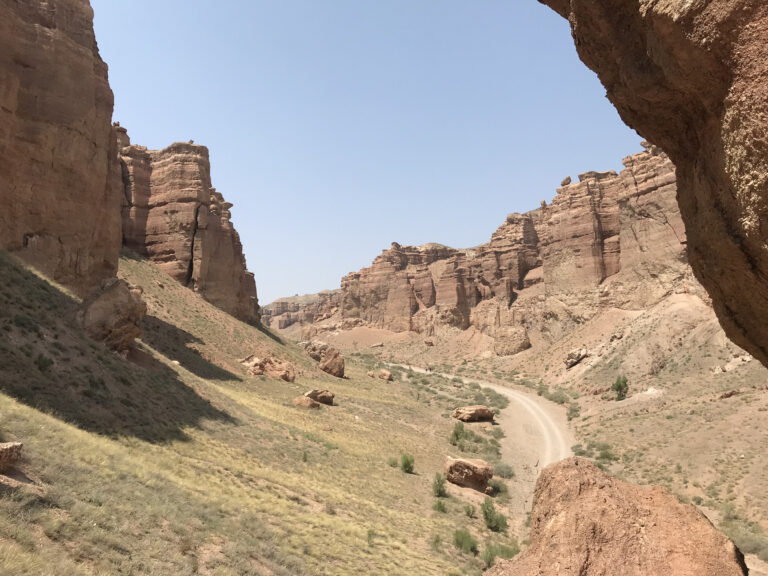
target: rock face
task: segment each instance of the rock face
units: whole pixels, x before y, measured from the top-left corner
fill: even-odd
[[[768,366],[768,243],[765,223],[768,219],[768,74],[768,4],[760,0],[720,0],[647,2],[541,0],[569,20],[578,52],[584,63],[597,73],[624,121],[667,152],[677,168],[678,200],[688,234],[688,255],[692,268],[711,297],[720,322],[730,338]]]
[[[332,290],[309,295],[286,298],[281,298],[262,308],[262,319],[266,324],[279,329],[285,329],[297,323],[304,324],[311,324],[316,321],[321,321],[327,319],[338,311],[341,305],[342,294],[340,290]]]
[[[254,276],[247,269],[239,236],[231,222],[230,204],[211,185],[208,148],[190,143],[177,143],[158,151],[131,145],[125,128],[117,128],[121,162],[124,197],[122,216],[124,242],[127,247],[151,260],[172,278],[196,291],[214,305],[246,322],[258,322],[258,305]]]
[[[590,172],[580,175],[577,182],[566,179],[553,202],[525,214],[510,214],[488,243],[472,249],[458,250],[435,244],[414,247],[395,244],[374,260],[372,266],[342,278],[340,291],[316,298],[304,297],[280,300],[271,310],[272,325],[280,328],[290,322],[309,322],[313,333],[348,329],[359,325],[424,334],[434,344],[432,337],[451,329],[473,329],[493,338],[493,351],[500,356],[519,354],[532,346],[530,331],[553,341],[605,308],[637,309],[654,304],[691,277],[685,256],[685,232],[676,201],[674,166],[660,149],[648,144],[645,151],[625,159],[621,174]]]
[[[100,289],[94,292],[84,300],[79,316],[80,321],[84,329],[93,339],[104,342],[106,346],[119,352],[126,352],[132,347],[135,340],[141,336],[141,323],[147,308],[141,297],[142,293],[141,289],[130,285],[124,281],[116,278],[105,280]]]
[[[113,97],[107,78],[107,67],[100,58],[93,30],[93,13],[88,0],[27,0],[23,2],[0,2],[0,198],[3,206],[0,212],[0,248],[13,252],[59,282],[71,287],[83,297],[97,287],[102,279],[115,276],[120,248],[120,171],[111,124]]]
[[[697,576],[701,575],[742,576],[748,574],[742,555],[728,538],[717,531],[707,519],[693,506],[681,503],[670,493],[659,487],[648,489],[628,484],[605,474],[586,459],[572,458],[546,467],[537,481],[531,518],[531,547],[511,561],[500,561],[488,574],[492,576],[604,576],[610,574],[621,574],[627,576]]]
[[[23,446],[23,444],[19,442],[8,442],[6,443],[0,443],[0,473],[4,472],[13,468],[20,459]]]
[[[488,481],[493,477],[493,469],[487,462],[477,459],[458,459],[448,458],[445,465],[445,474],[448,481],[459,486],[466,487],[482,492],[485,492],[488,486]]]
[[[464,422],[474,422],[483,421],[492,422],[496,416],[494,412],[490,407],[479,405],[461,407],[454,410],[451,416],[454,418]]]

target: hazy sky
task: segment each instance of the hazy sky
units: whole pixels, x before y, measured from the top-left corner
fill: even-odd
[[[241,236],[249,266],[255,275],[262,305],[278,297],[338,287],[341,276],[367,265],[394,240],[402,244],[440,243],[467,248],[487,241],[508,213],[536,208],[541,199],[550,200],[563,177],[590,170],[620,169],[622,157],[640,150],[638,135],[623,125],[595,76],[578,61],[566,21],[532,0],[94,0],[99,48],[110,69],[110,81],[116,98],[115,119],[128,129],[134,143],[156,148],[191,139],[210,148],[213,184],[233,205],[233,220]]]

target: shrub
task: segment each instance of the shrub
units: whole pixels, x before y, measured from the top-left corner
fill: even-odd
[[[389,459],[388,457],[387,463],[390,467],[397,468],[398,466],[398,459],[395,457],[390,457]]]
[[[476,539],[465,529],[455,530],[453,540],[454,546],[465,554],[471,553],[476,556],[478,552],[478,544]]]
[[[41,372],[47,372],[50,367],[54,364],[53,360],[48,358],[42,354],[38,354],[35,360],[36,365]]]
[[[488,481],[488,485],[492,490],[493,495],[502,495],[508,493],[508,488],[504,482],[497,478],[493,478]]]
[[[439,534],[434,534],[432,538],[431,537],[430,545],[431,549],[435,552],[440,552],[441,550],[442,540]]]
[[[444,500],[437,498],[433,506],[433,510],[440,513],[445,513],[447,512],[447,508]]]
[[[475,518],[476,516],[476,510],[474,506],[470,504],[466,504],[464,507],[464,511],[468,518]]]
[[[438,498],[443,498],[447,496],[446,479],[444,475],[440,473],[436,473],[435,476],[432,487],[433,491],[433,495]]]
[[[464,439],[465,435],[465,428],[462,422],[457,422],[454,426],[449,440],[450,444],[456,446]]]
[[[616,392],[616,400],[619,401],[623,400],[627,397],[628,389],[628,382],[626,376],[622,375],[619,375],[614,383],[611,388],[612,391]]]
[[[580,406],[574,402],[570,402],[567,412],[567,419],[570,421],[580,416]]]
[[[507,522],[504,515],[496,511],[494,504],[491,498],[486,498],[481,507],[481,509],[486,526],[491,530],[495,532],[505,531],[507,527]]]
[[[411,455],[407,453],[402,453],[400,461],[400,467],[403,472],[411,475],[414,471],[415,458]]]
[[[520,550],[517,542],[513,541],[512,545],[508,546],[499,544],[489,544],[485,549],[481,555],[481,559],[487,568],[492,567],[496,558],[510,559],[519,553]]]
[[[510,479],[514,478],[515,474],[514,469],[509,465],[505,463],[498,463],[494,468],[494,474],[502,478],[506,479]]]

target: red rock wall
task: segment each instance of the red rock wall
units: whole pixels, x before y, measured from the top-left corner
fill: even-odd
[[[247,269],[239,236],[231,222],[230,204],[211,185],[208,148],[190,143],[177,143],[159,151],[131,145],[125,130],[119,130],[124,191],[123,230],[125,246],[148,258],[171,277],[198,292],[214,305],[247,322],[258,321],[258,304],[254,277]]]
[[[0,248],[13,252],[58,281],[85,295],[100,284],[101,280],[115,275],[121,242],[119,165],[111,125],[114,98],[107,80],[107,67],[100,58],[93,30],[93,13],[88,0],[0,1],[0,197],[3,207],[0,211]]]
[[[597,74],[624,121],[667,152],[677,168],[678,200],[688,236],[688,254],[693,270],[712,298],[714,308],[727,335],[768,366],[768,223],[768,2],[764,0],[670,0],[663,2],[612,0],[542,0],[569,20],[579,56]]]

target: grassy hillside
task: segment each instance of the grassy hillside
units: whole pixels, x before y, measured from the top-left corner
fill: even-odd
[[[85,337],[76,326],[77,299],[4,255],[0,255],[0,439],[24,441],[25,460],[0,491],[0,564],[4,575],[117,574],[472,574],[481,571],[483,560],[453,547],[454,531],[466,528],[478,540],[481,553],[492,542],[514,546],[514,534],[489,532],[481,518],[466,516],[460,491],[445,499],[446,513],[434,510],[433,479],[452,447],[448,441],[453,425],[445,415],[447,406],[417,391],[412,383],[368,379],[371,358],[348,358],[348,379],[338,380],[321,373],[300,349],[268,332],[248,326],[217,310],[143,261],[127,256],[121,260],[120,276],[144,288],[148,309],[144,337],[131,357],[125,360]],[[296,364],[296,384],[245,375],[238,361],[247,355],[271,353]],[[292,398],[312,388],[329,388],[337,394],[337,406],[310,413],[291,406]],[[406,474],[387,462],[405,452],[415,456],[415,474]]]

